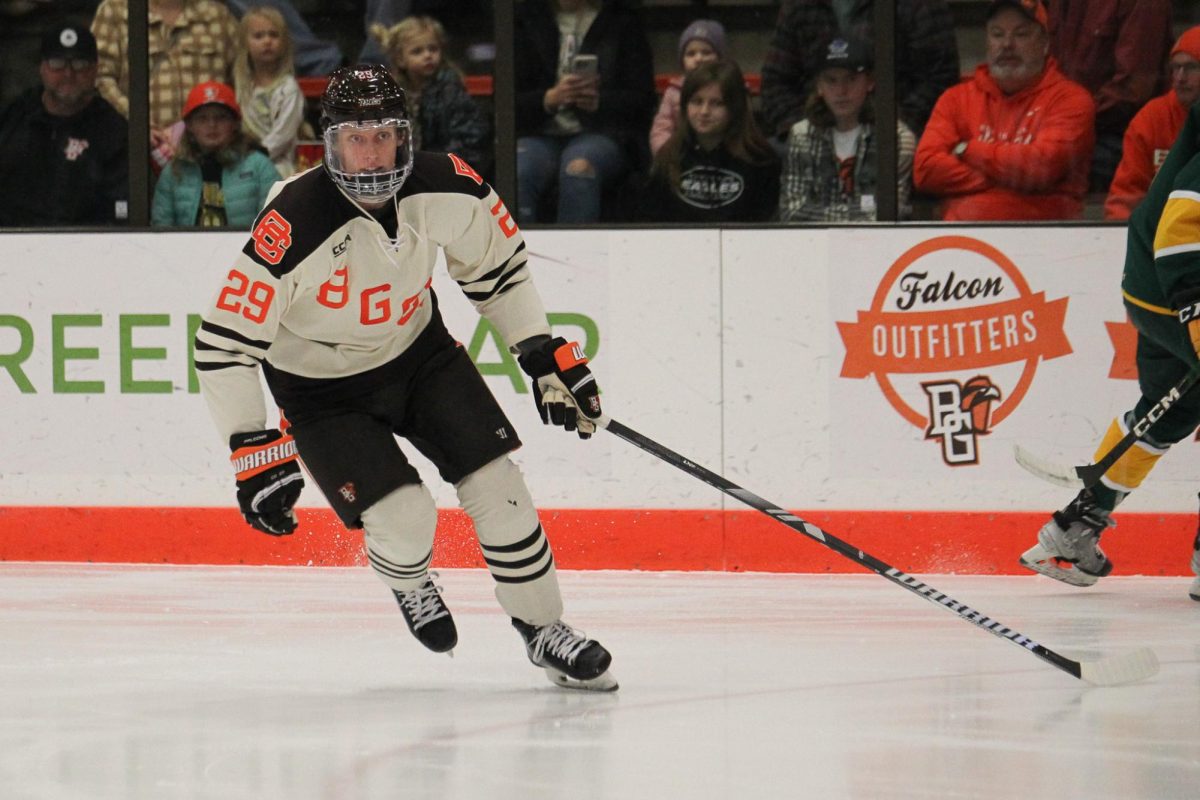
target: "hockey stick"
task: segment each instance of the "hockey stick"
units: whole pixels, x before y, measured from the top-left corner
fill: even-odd
[[[1108,470],[1163,414],[1183,397],[1200,379],[1200,366],[1190,371],[1178,382],[1142,417],[1134,421],[1127,432],[1097,463],[1067,468],[1053,463],[1032,453],[1018,444],[1014,444],[1014,456],[1019,465],[1044,480],[1070,488],[1090,488],[1096,485]]]
[[[651,454],[814,540],[915,594],[955,613],[961,618],[997,636],[1017,644],[1053,666],[1090,684],[1101,686],[1115,686],[1147,679],[1158,671],[1158,661],[1153,651],[1145,648],[1126,654],[1082,662],[1070,659],[1009,628],[808,522],[703,467],[611,418],[601,417],[596,423],[623,440]]]

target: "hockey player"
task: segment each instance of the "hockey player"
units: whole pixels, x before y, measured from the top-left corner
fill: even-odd
[[[249,525],[274,536],[291,534],[297,525],[293,509],[303,483],[297,455],[347,528],[362,528],[368,563],[394,593],[413,636],[433,652],[450,652],[458,640],[454,622],[429,569],[437,517],[434,499],[396,443],[401,435],[436,465],[442,478],[454,485],[461,505],[472,519],[500,604],[525,642],[528,658],[563,687],[616,690],[607,649],[561,621],[562,605],[552,552],[521,474],[508,455],[521,441],[461,345],[445,329],[430,282],[439,247],[450,273],[479,312],[494,325],[533,380],[535,401],[543,420],[588,438],[601,412],[597,386],[578,345],[553,337],[528,267],[524,241],[503,202],[470,166],[454,155],[412,151],[405,95],[381,64],[346,67],[333,74],[321,101],[325,151],[323,168],[309,170],[276,185],[196,335],[196,368],[215,424],[233,451],[239,506]],[[259,366],[283,418],[282,430],[267,430]]]
[[[1198,364],[1200,349],[1200,104],[1193,104],[1181,131],[1143,201],[1130,216],[1122,290],[1127,312],[1137,331],[1136,359],[1141,397],[1132,410],[1114,420],[1097,448],[1097,461],[1128,433],[1130,423],[1145,416],[1170,389]],[[1090,586],[1111,572],[1112,564],[1097,544],[1104,529],[1115,525],[1110,515],[1120,502],[1139,485],[1170,446],[1191,435],[1200,423],[1200,391],[1191,391],[1174,403],[1106,472],[1095,488],[1082,490],[1070,504],[1055,513],[1039,532],[1037,544],[1021,555],[1021,565],[1071,585]],[[1197,576],[1189,590],[1191,598],[1200,602],[1200,536],[1194,543],[1191,566]]]

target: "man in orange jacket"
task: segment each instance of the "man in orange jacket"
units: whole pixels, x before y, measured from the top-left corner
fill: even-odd
[[[1200,25],[1183,32],[1171,50],[1169,64],[1172,89],[1166,93],[1149,101],[1132,119],[1124,135],[1122,157],[1110,187],[1104,209],[1106,220],[1127,220],[1134,208],[1145,196],[1150,184],[1183,126],[1189,108],[1200,95]]]
[[[1065,78],[1048,52],[1047,13],[1040,0],[994,0],[989,7],[986,28],[988,61],[978,67],[972,77],[946,91],[938,101],[916,151],[912,173],[917,189],[942,198],[942,217],[947,220],[1056,220],[1077,218],[1081,214],[1094,142],[1095,104],[1086,89]]]

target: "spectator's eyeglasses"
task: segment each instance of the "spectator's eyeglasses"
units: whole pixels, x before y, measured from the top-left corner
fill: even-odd
[[[91,67],[95,62],[82,58],[48,58],[44,60],[49,69],[56,71],[62,71],[69,67],[75,72],[81,72]]]

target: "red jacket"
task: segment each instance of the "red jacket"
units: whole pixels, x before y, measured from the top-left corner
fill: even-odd
[[[1171,0],[1048,0],[1050,52],[1058,61],[1064,74],[1087,89],[1096,103],[1097,131],[1120,135],[1137,110],[1169,87],[1169,76],[1164,67],[1174,40]]]
[[[1146,194],[1150,184],[1182,128],[1188,111],[1179,101],[1173,88],[1168,93],[1152,99],[1134,116],[1124,134],[1122,156],[1111,184],[1104,208],[1105,220],[1127,220],[1133,209]]]
[[[913,169],[914,185],[923,192],[943,197],[944,220],[1056,220],[1077,218],[1081,214],[1094,143],[1094,104],[1087,90],[1064,77],[1053,58],[1049,58],[1039,82],[1011,96],[1004,95],[990,76],[986,63],[978,66],[973,76],[946,91],[939,99],[917,148]],[[957,157],[952,151],[960,142],[968,142],[967,150]]]

